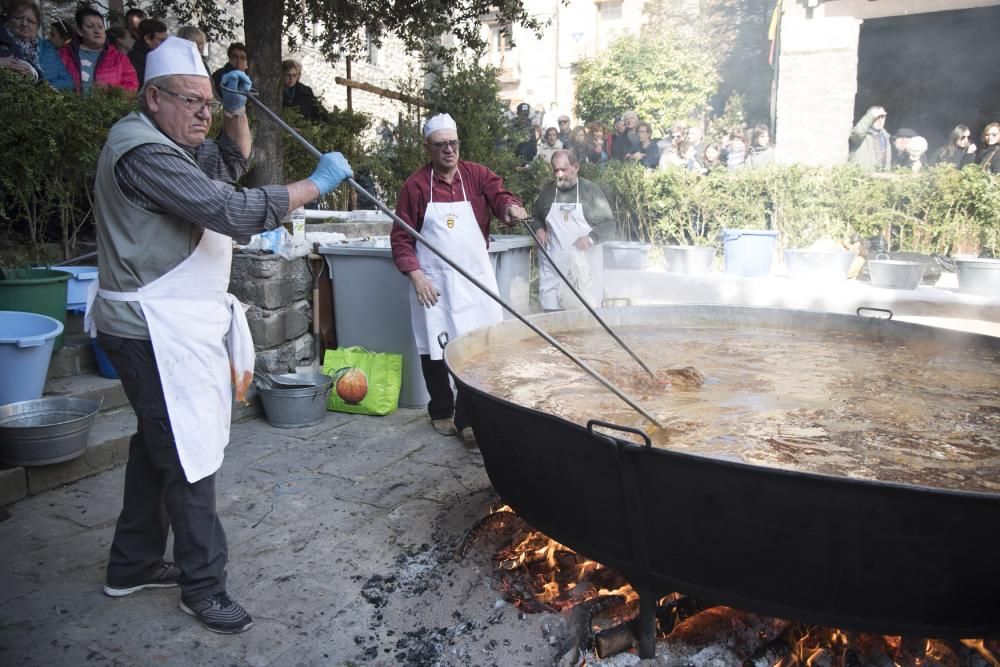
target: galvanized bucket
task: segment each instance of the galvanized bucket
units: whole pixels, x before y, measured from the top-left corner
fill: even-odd
[[[270,387],[263,383],[257,383],[267,421],[273,426],[280,428],[302,428],[320,423],[326,415],[328,397],[333,386],[333,378],[320,373],[292,374],[275,376]]]
[[[869,260],[868,264],[872,285],[878,287],[905,290],[915,290],[920,283],[925,269],[925,264],[919,262],[888,259],[888,255],[878,254],[875,260]]]
[[[1000,297],[1000,259],[955,259],[957,271],[959,292],[990,296]]]
[[[704,274],[710,272],[716,252],[715,248],[709,247],[675,245],[673,246],[665,246],[662,250],[667,270],[672,273],[687,274]]]
[[[846,279],[856,254],[845,251],[815,251],[800,249],[789,249],[784,251],[784,258],[789,277],[793,279],[814,280],[842,280]]]

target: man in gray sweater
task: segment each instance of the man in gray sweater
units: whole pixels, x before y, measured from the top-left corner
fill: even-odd
[[[212,82],[194,43],[171,36],[147,56],[145,84],[139,94],[139,110],[112,126],[98,162],[95,189],[99,258],[99,286],[88,301],[87,325],[114,365],[138,422],[137,433],[131,438],[123,502],[111,548],[104,593],[117,598],[148,588],[181,587],[180,609],[214,632],[230,634],[248,630],[253,619],[226,591],[227,542],[215,505],[215,479],[228,440],[233,396],[241,400],[252,377],[255,355],[242,307],[228,292],[233,240],[276,228],[289,211],[323,195],[352,173],[340,153],[325,154],[310,178],[289,184],[241,190],[233,184],[248,168],[252,142],[244,104],[252,83],[244,71],[229,72],[222,80],[223,133],[218,142],[205,139],[219,105],[214,99]],[[174,564],[163,559],[170,528],[174,534]]]

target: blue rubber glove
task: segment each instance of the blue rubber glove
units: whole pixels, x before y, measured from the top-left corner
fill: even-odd
[[[318,187],[321,196],[336,188],[345,178],[353,177],[353,170],[342,154],[338,152],[330,152],[323,155],[319,161],[313,173],[307,178]]]
[[[226,88],[239,90],[242,93],[249,93],[252,86],[251,80],[247,74],[238,70],[232,70],[221,77],[221,96],[224,109],[231,112],[240,110],[246,105],[246,95],[228,92],[225,90]]]

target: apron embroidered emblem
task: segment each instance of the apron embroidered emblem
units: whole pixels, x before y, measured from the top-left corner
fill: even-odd
[[[455,225],[455,218],[453,215],[449,214],[446,219],[446,224],[449,229],[453,229]]]

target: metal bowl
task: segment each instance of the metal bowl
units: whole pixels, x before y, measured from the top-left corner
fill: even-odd
[[[76,398],[54,397],[18,402],[0,406],[0,463],[13,466],[35,466],[64,462],[80,456],[85,451],[90,431],[100,405],[95,401]]]

